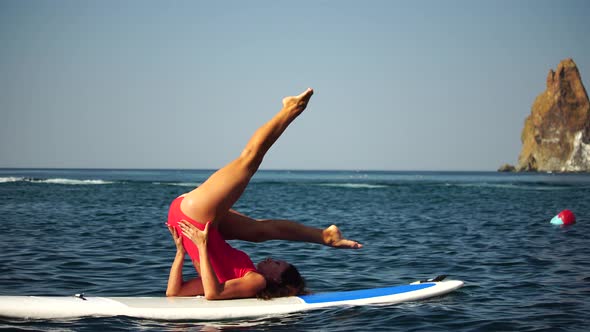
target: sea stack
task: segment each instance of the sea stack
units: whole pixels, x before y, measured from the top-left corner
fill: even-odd
[[[579,72],[577,67],[573,60],[569,58],[560,62],[555,72],[551,69],[548,74],[546,82],[546,90],[537,97],[532,106],[530,115],[526,119],[521,136],[522,148],[515,171],[566,172],[590,172],[590,103]]]

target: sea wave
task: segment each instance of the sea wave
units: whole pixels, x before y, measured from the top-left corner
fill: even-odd
[[[384,185],[375,184],[363,183],[322,183],[317,185],[320,185],[318,186],[339,187],[343,188],[362,189],[370,189],[381,188],[385,188],[388,186]]]
[[[4,183],[17,182],[22,181],[25,179],[22,177],[0,177],[0,183]]]
[[[51,179],[37,180],[33,180],[30,182],[41,183],[55,184],[78,185],[94,185],[111,184],[115,182],[111,181],[99,180],[90,179],[82,180],[74,179],[58,178],[55,178]]]
[[[153,182],[153,184],[158,185],[180,186],[183,187],[197,187],[201,185],[203,183],[189,182]]]
[[[76,179],[58,178],[42,179],[19,177],[0,177],[0,183],[19,182],[41,183],[48,184],[53,184],[76,185],[94,185],[111,184],[115,182],[111,181],[107,181],[98,179]]]
[[[463,183],[459,184],[455,183],[446,183],[445,186],[471,187],[476,188],[486,188],[518,190],[531,190],[533,191],[538,190],[542,191],[561,190],[567,190],[571,188],[570,186],[530,184],[531,185],[523,184],[501,183]]]

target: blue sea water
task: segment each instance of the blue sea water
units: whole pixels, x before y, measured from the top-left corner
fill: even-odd
[[[345,235],[365,244],[362,250],[339,250],[312,244],[275,241],[256,243],[232,241],[232,245],[249,253],[255,262],[269,256],[285,259],[295,264],[306,278],[309,288],[315,292],[347,290],[397,285],[442,274],[465,281],[465,287],[443,297],[398,305],[333,308],[264,319],[214,322],[171,322],[134,319],[124,317],[37,321],[0,319],[0,328],[31,330],[159,330],[347,331],[356,330],[420,331],[586,331],[590,326],[590,174],[529,174],[442,172],[286,171],[260,171],[234,208],[255,218],[293,219],[318,228],[338,224]],[[203,182],[213,171],[172,170],[35,170],[1,169],[0,174],[0,295],[70,295],[83,292],[88,296],[163,296],[175,247],[165,226],[168,206],[172,199]],[[566,228],[550,225],[549,220],[563,209],[571,209],[577,215],[577,224]],[[188,262],[184,270],[187,277],[196,275]]]

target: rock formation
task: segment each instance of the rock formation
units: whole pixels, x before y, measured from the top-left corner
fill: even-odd
[[[570,172],[590,172],[590,103],[576,65],[572,59],[565,59],[559,63],[556,71],[550,70],[547,77],[546,90],[535,99],[530,114],[527,118],[521,135],[522,147],[516,168],[517,171]]]
[[[498,172],[512,172],[516,171],[516,169],[513,165],[507,164],[503,164],[498,170]]]

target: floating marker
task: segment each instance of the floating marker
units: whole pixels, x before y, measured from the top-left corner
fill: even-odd
[[[575,224],[576,220],[575,215],[571,211],[566,209],[566,210],[561,211],[559,214],[552,218],[551,222],[552,223],[550,224],[567,226]]]

